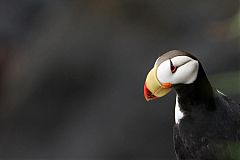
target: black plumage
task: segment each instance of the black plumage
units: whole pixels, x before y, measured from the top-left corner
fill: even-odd
[[[174,88],[177,94],[175,113],[175,117],[176,123],[173,128],[174,134],[174,146],[176,155],[178,160],[240,160],[240,106],[235,102],[220,92],[211,85],[200,62],[192,55],[186,52],[174,50],[161,55],[157,60],[154,66],[157,70],[151,70],[147,77],[144,88],[144,93],[146,100],[152,100],[167,94],[169,90],[168,86],[170,86]],[[193,70],[193,66],[188,65],[188,69],[185,64],[190,60],[196,62],[198,67],[195,66],[196,70]],[[192,81],[188,81],[190,76],[196,75]],[[161,81],[158,79],[165,76],[167,77]],[[168,85],[168,80],[172,85],[164,86],[164,83]],[[175,67],[172,61],[175,60]],[[164,67],[160,67],[162,63]],[[176,71],[180,68],[180,72]],[[181,76],[185,73],[185,77]],[[158,72],[159,70],[165,72]],[[182,58],[186,60],[185,62]],[[168,67],[168,62],[170,63]]]
[[[203,69],[200,63],[197,79],[191,84],[180,84],[173,86],[177,93],[180,110],[184,113],[184,117],[180,120],[179,124],[175,124],[174,129],[174,146],[177,157],[178,160],[240,160],[240,106],[235,102],[211,86]]]

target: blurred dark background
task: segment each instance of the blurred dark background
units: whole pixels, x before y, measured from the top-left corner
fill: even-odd
[[[146,102],[143,96],[143,86],[146,75],[159,55],[173,49],[185,50],[194,54],[202,63],[213,84],[221,91],[240,103],[240,89],[239,22],[240,16],[238,0],[187,1],[163,0],[83,0],[79,1],[75,0],[0,0],[0,159],[55,159],[110,160],[171,160],[175,159],[172,140],[172,127],[174,123],[174,114],[175,96],[174,92],[156,101]]]

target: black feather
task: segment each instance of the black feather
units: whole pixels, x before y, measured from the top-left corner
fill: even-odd
[[[235,102],[226,96],[222,94],[212,87],[200,63],[197,79],[191,84],[180,84],[174,86],[178,96],[178,101],[180,109],[184,114],[184,116],[179,123],[174,125],[174,143],[175,151],[178,160],[240,160],[240,106]]]

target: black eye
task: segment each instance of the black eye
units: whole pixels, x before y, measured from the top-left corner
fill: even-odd
[[[173,65],[172,61],[171,60],[170,58],[170,69],[172,73],[175,73],[177,69],[177,67]]]

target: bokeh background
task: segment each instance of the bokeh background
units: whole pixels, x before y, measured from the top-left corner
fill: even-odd
[[[184,50],[194,54],[201,62],[214,86],[238,102],[240,97],[240,53],[239,43],[240,29],[239,22],[240,16],[238,0],[187,1],[165,0],[59,0],[0,0],[0,159],[70,159],[93,160],[171,160],[175,159],[172,141],[172,127],[174,123],[174,112],[175,96],[174,92],[156,101],[146,102],[143,96],[143,86],[146,75],[159,55],[173,49]]]

